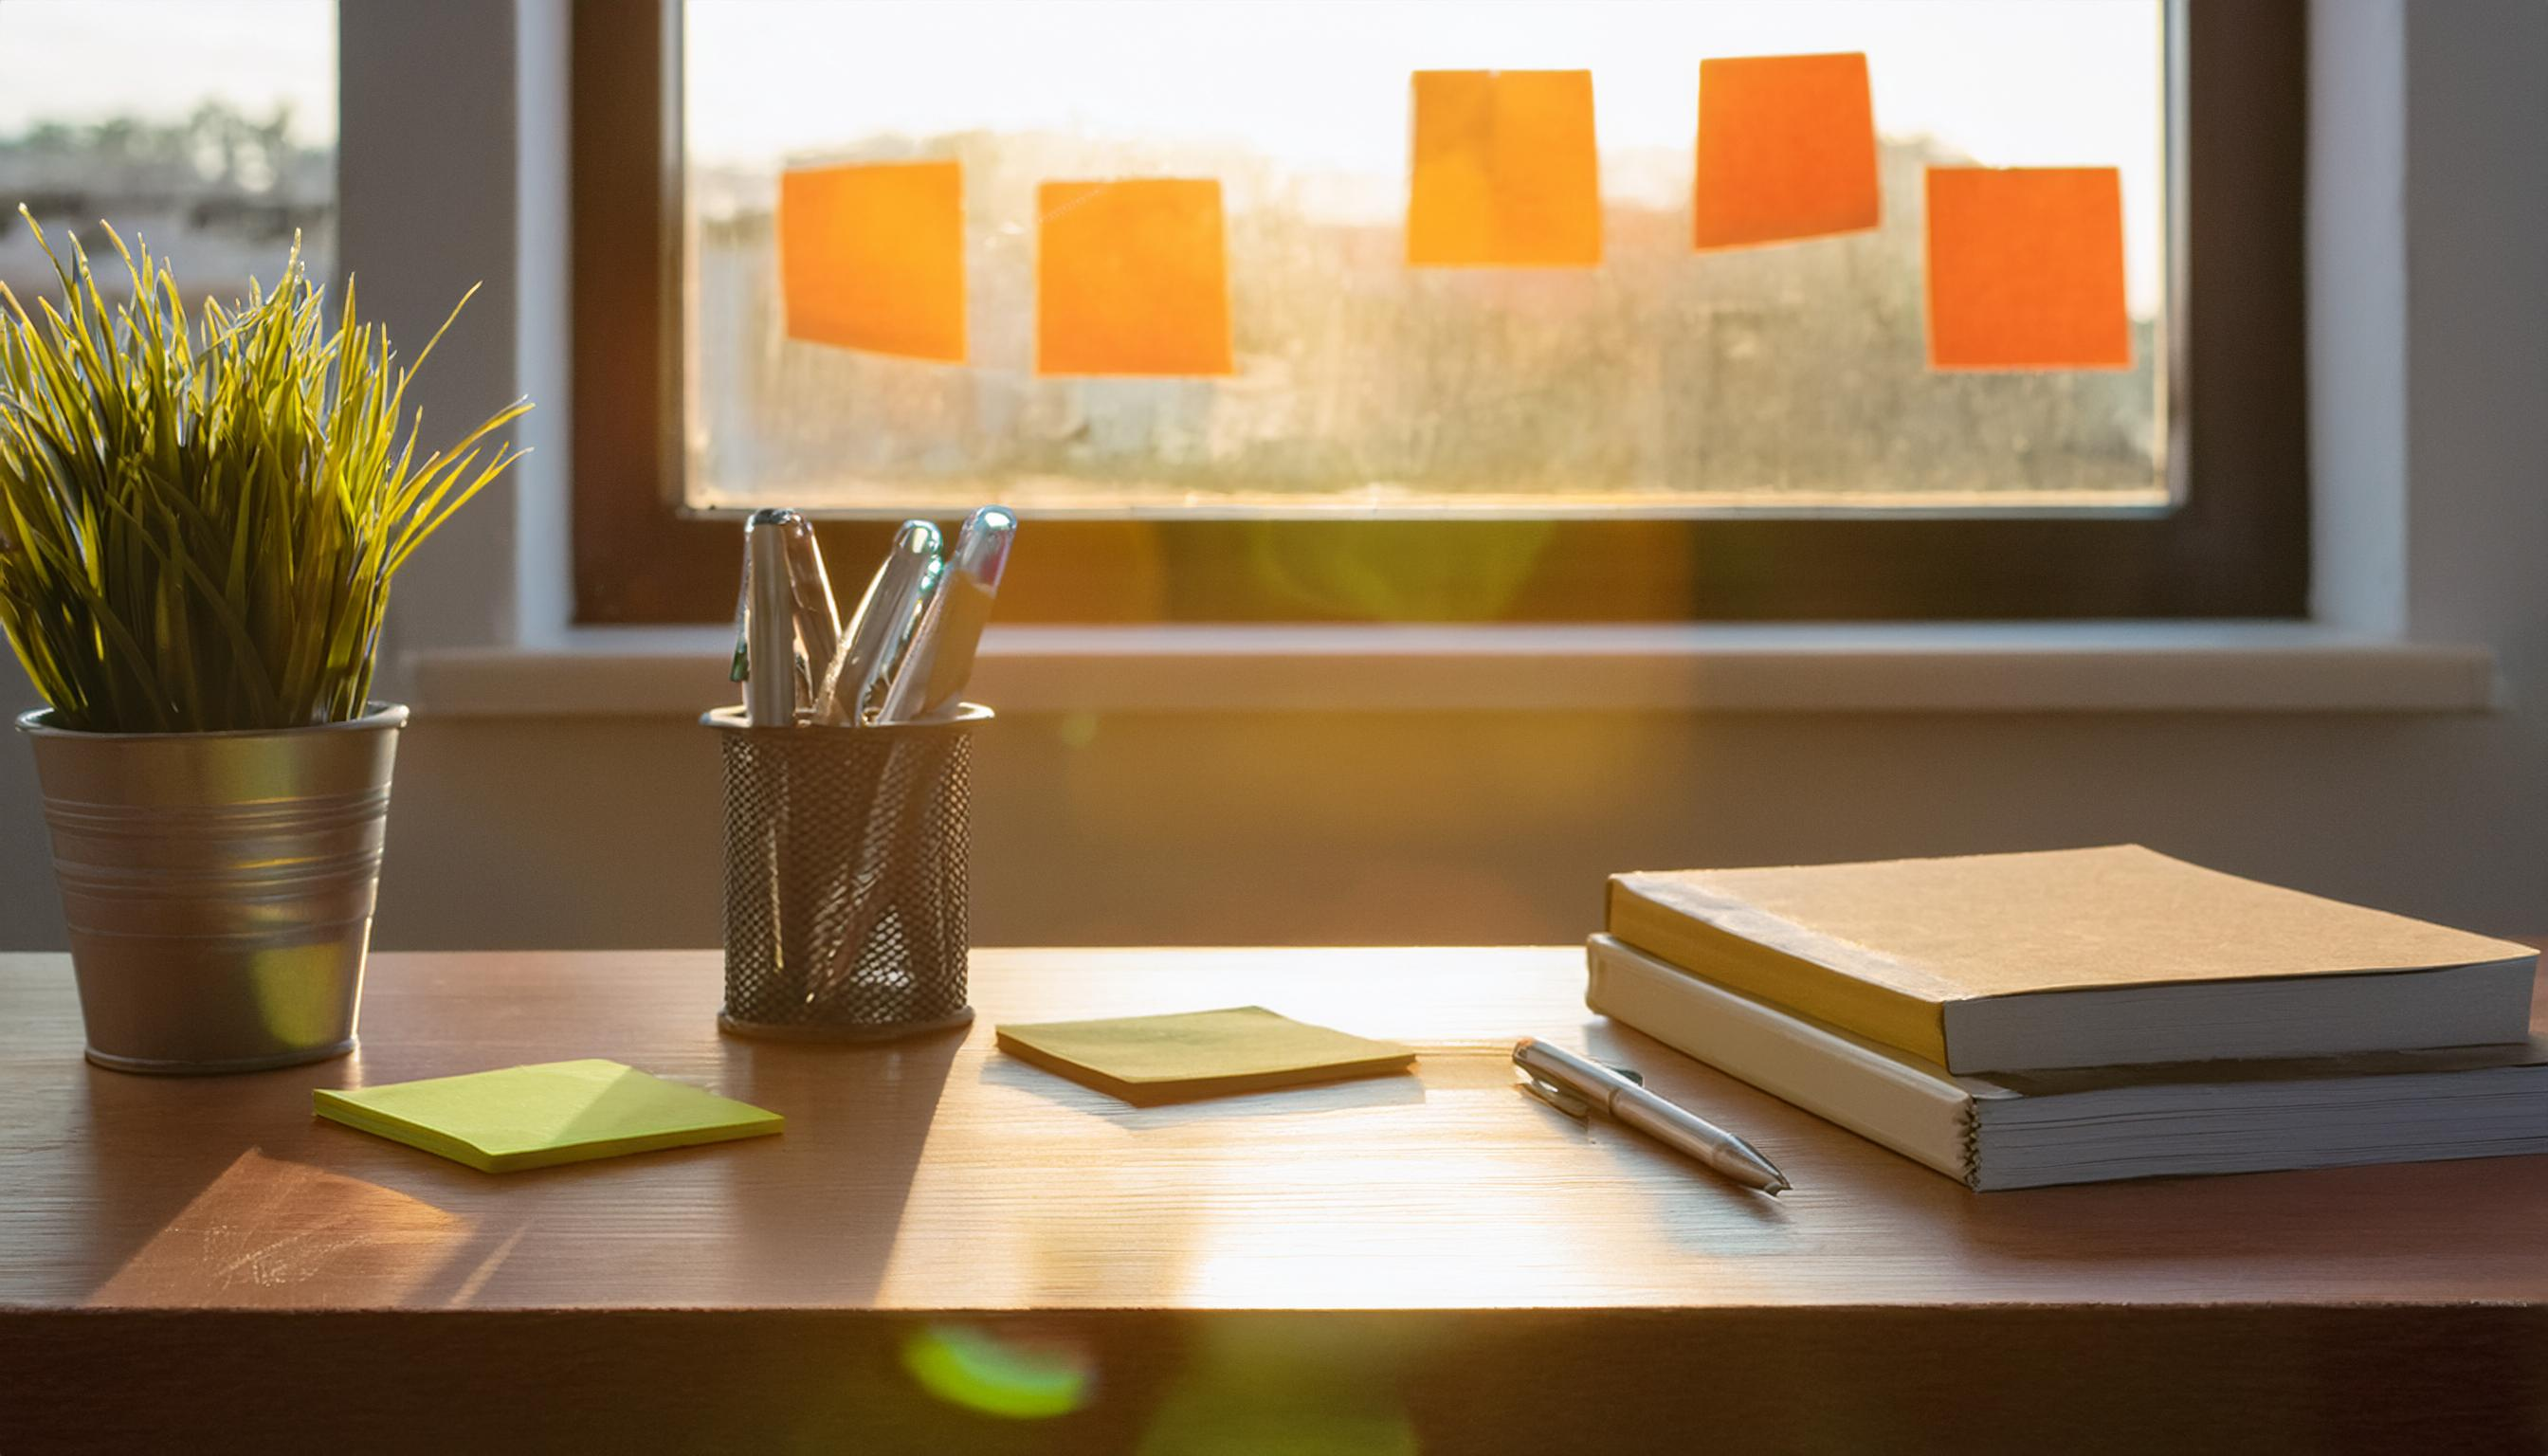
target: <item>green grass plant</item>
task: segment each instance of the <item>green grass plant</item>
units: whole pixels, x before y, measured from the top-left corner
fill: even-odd
[[[76,240],[65,263],[22,206],[20,214],[53,262],[63,299],[39,301],[33,314],[0,284],[0,626],[60,726],[91,731],[155,732],[290,728],[357,718],[368,700],[393,577],[429,535],[521,454],[493,436],[531,407],[518,401],[419,462],[420,412],[404,418],[406,387],[461,310],[458,306],[411,364],[399,361],[381,325],[360,320],[351,282],[333,323],[295,247],[271,293],[251,281],[245,302],[205,301],[195,321],[165,263],[105,229],[132,280],[132,298],[110,309]]]

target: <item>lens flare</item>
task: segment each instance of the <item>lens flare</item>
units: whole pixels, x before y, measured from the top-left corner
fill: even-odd
[[[1017,1420],[1038,1420],[1068,1414],[1084,1405],[1095,1383],[1092,1363],[1082,1351],[1048,1342],[1031,1342],[973,1326],[930,1325],[906,1338],[901,1353],[903,1367],[924,1390],[941,1401],[972,1411]]]

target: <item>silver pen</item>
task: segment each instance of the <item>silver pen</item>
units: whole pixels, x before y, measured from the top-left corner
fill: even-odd
[[[1780,1171],[1746,1140],[1698,1117],[1645,1088],[1640,1081],[1536,1039],[1524,1038],[1513,1046],[1512,1059],[1530,1078],[1529,1090],[1570,1115],[1581,1118],[1597,1111],[1684,1153],[1738,1183],[1775,1196],[1792,1186]]]
[[[857,607],[817,687],[816,721],[834,726],[863,724],[869,699],[903,654],[931,592],[939,566],[940,531],[928,520],[905,521]]]
[[[880,724],[926,718],[956,701],[968,680],[983,628],[988,620],[1017,529],[1017,516],[1004,506],[990,505],[973,510],[947,553],[945,576],[916,634],[907,663],[897,672],[876,717]]]
[[[835,657],[841,631],[836,604],[812,522],[797,511],[784,510],[779,525],[788,567],[794,625],[810,680]],[[806,682],[805,702],[812,704],[816,681]]]
[[[747,721],[756,728],[792,726],[797,696],[795,662],[797,642],[795,603],[784,538],[784,519],[793,512],[768,508],[754,511],[745,525],[747,585],[745,619],[744,695]]]

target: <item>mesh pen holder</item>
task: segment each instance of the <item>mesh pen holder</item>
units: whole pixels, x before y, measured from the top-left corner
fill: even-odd
[[[715,709],[701,719],[720,736],[725,783],[725,1001],[718,1024],[730,1033],[794,1040],[853,1042],[890,1040],[967,1024],[967,866],[970,740],[973,729],[994,715],[982,705],[966,704],[950,719],[865,727],[748,727],[739,708]]]

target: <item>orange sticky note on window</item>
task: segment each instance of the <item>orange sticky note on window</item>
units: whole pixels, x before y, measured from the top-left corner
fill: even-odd
[[[1866,61],[1863,52],[1704,59],[1700,62],[1699,116],[1693,200],[1694,246],[1700,249],[1742,246],[1871,229],[1880,220],[1877,160]]]
[[[1936,369],[2123,369],[2132,365],[2132,337],[2127,305],[2119,171],[2114,168],[1932,168],[1926,176],[1929,363]]]
[[[786,334],[791,338],[904,357],[961,363],[967,358],[961,166],[953,160],[928,162],[845,165],[782,172],[777,216]]]
[[[1046,375],[1226,375],[1233,372],[1221,186],[1216,179],[1045,182],[1039,187],[1038,372]]]
[[[1418,71],[1413,73],[1412,166],[1407,226],[1407,261],[1412,266],[1593,266],[1601,260],[1601,225],[1591,72],[1568,71]]]

